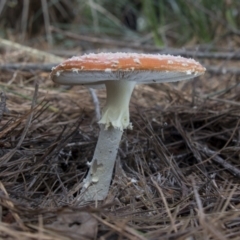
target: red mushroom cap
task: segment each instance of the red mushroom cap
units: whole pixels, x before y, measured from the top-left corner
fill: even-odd
[[[81,84],[91,84],[102,83],[109,80],[118,80],[135,81],[139,83],[168,82],[189,79],[200,75],[204,73],[206,69],[201,64],[194,60],[177,56],[154,54],[121,53],[100,53],[96,54],[88,54],[77,57],[73,57],[64,61],[63,63],[52,69],[51,77],[53,81],[62,84],[70,85]]]

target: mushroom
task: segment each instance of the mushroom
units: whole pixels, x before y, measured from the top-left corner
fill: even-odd
[[[132,92],[136,84],[153,83],[168,82],[172,82],[194,78],[204,73],[206,69],[193,59],[188,59],[178,56],[154,54],[120,53],[99,53],[97,54],[88,54],[71,58],[52,69],[51,77],[53,81],[59,84],[70,85],[105,85],[107,94],[106,103],[102,111],[102,117],[99,122],[100,126],[100,131],[98,140],[92,161],[88,164],[90,168],[84,182],[80,197],[83,201],[101,200],[105,199],[108,193],[112,177],[116,157],[119,145],[124,129],[132,128],[129,118],[129,104]]]

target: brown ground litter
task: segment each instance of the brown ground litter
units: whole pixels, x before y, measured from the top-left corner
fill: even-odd
[[[6,239],[148,239],[239,239],[240,215],[240,168],[239,164],[240,144],[239,76],[231,73],[227,74],[206,73],[203,77],[192,81],[173,84],[165,84],[136,86],[131,103],[131,118],[134,128],[125,132],[121,144],[114,177],[108,197],[105,202],[80,207],[75,200],[82,187],[82,181],[88,168],[86,163],[91,159],[98,136],[98,128],[94,115],[94,108],[89,91],[83,87],[66,88],[54,85],[49,78],[49,72],[16,69],[1,70],[0,123],[0,237]],[[105,90],[97,90],[101,105],[104,103]]]

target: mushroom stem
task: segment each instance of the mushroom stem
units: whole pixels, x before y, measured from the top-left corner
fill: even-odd
[[[97,200],[101,200],[105,199],[108,193],[112,177],[112,175],[119,146],[123,132],[123,129],[132,128],[129,119],[129,104],[132,92],[136,83],[134,82],[119,80],[121,81],[108,81],[106,84],[107,95],[106,104],[103,110],[103,115],[101,120],[99,121],[100,125],[100,132],[97,144],[92,161],[89,164],[90,168],[86,178],[84,180],[84,185],[82,189],[81,194],[78,200],[89,201]]]
[[[107,95],[106,104],[104,108],[103,109],[102,117],[100,121],[99,122],[100,124],[104,124],[106,129],[110,127],[111,126],[118,129],[123,130],[127,128],[132,128],[129,118],[129,104],[133,89],[134,89],[136,82],[130,81],[117,80],[113,81],[108,81],[105,83],[106,87]]]
[[[106,131],[103,125],[99,126],[101,127],[97,144],[92,161],[89,163],[90,167],[87,177],[84,180],[84,185],[82,189],[81,194],[78,199],[80,201],[87,202],[85,201],[101,200],[105,199],[108,193],[111,181],[119,144],[122,136],[123,131],[110,127]]]

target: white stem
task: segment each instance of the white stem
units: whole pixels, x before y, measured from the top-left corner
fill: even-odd
[[[101,128],[96,148],[94,154],[92,162],[89,164],[90,168],[87,176],[84,180],[84,185],[82,189],[81,194],[78,199],[81,203],[82,200],[84,204],[86,201],[101,200],[105,199],[108,193],[112,177],[112,174],[114,167],[119,144],[123,133],[121,130],[110,127],[106,130],[102,124]]]
[[[101,200],[105,199],[108,193],[111,181],[116,158],[123,131],[123,129],[130,127],[129,114],[129,103],[131,96],[133,90],[136,83],[135,82],[119,81],[109,81],[106,83],[107,97],[106,104],[103,110],[103,114],[102,119],[98,122],[101,124],[101,128],[97,144],[92,161],[89,163],[90,167],[87,177],[84,180],[84,185],[78,200],[83,202],[97,200]]]
[[[121,130],[128,128],[131,128],[131,126],[129,118],[129,104],[132,92],[135,86],[136,82],[119,80],[121,81],[109,81],[105,83],[107,92],[106,106],[103,109],[102,117],[99,123],[104,124],[105,124],[106,129],[111,126],[112,126]]]

